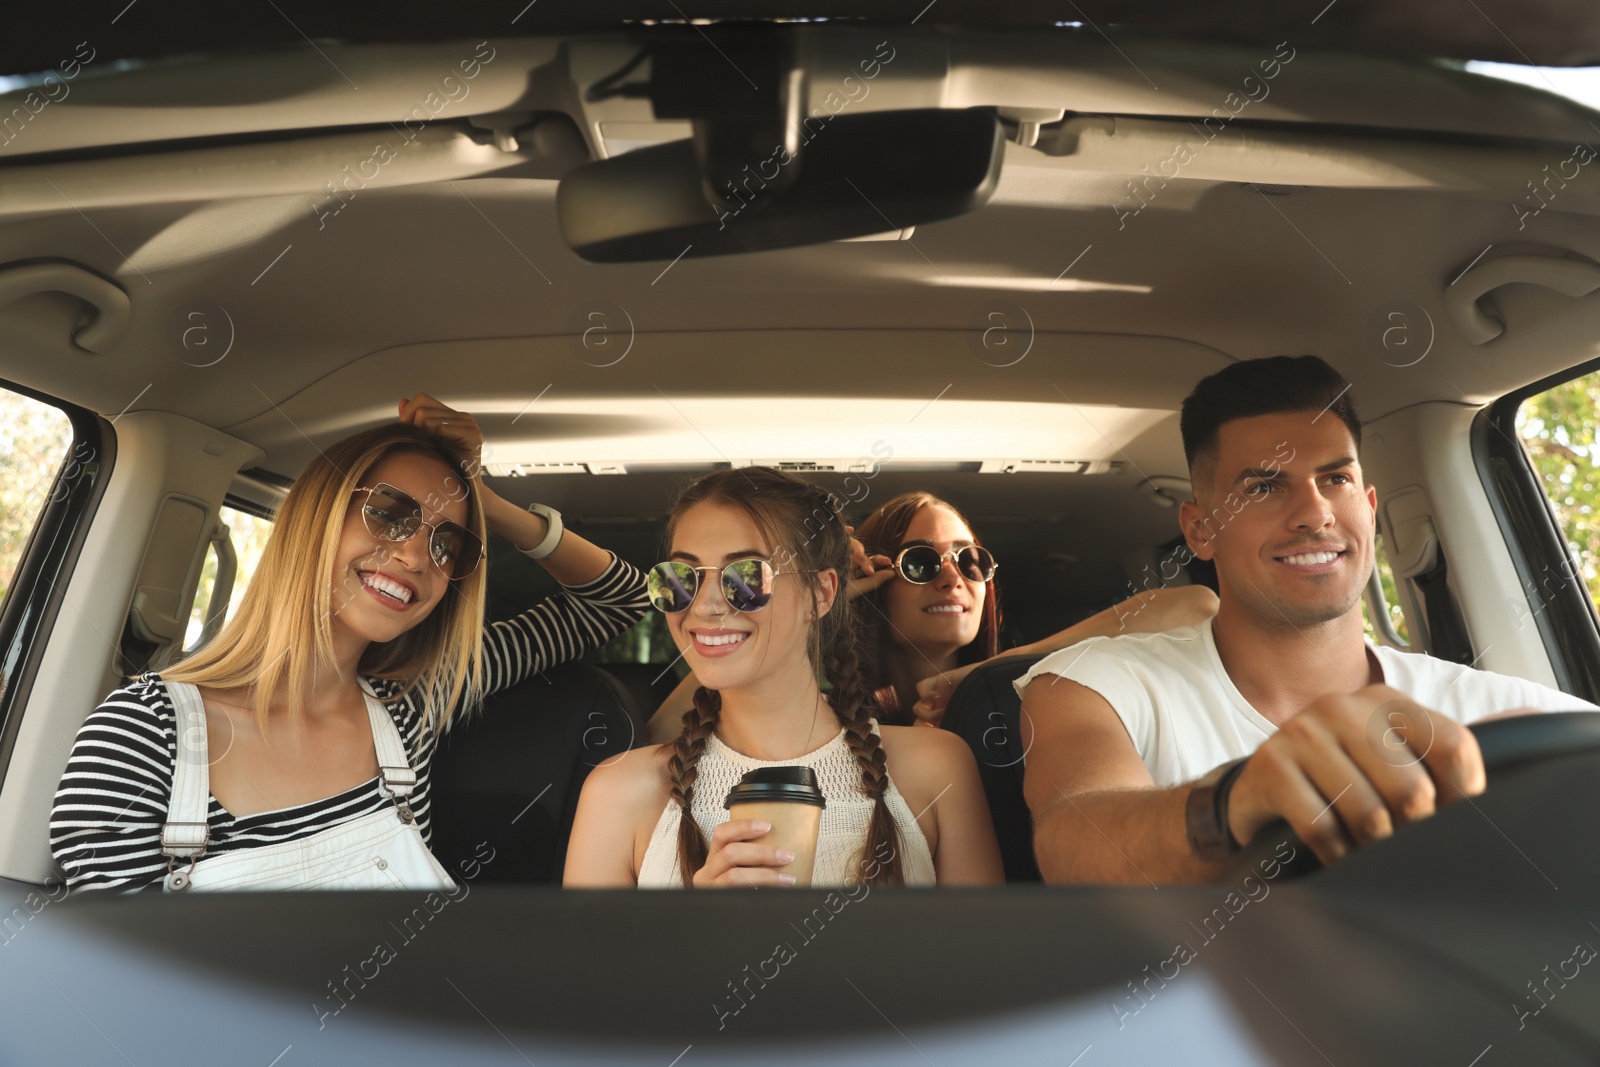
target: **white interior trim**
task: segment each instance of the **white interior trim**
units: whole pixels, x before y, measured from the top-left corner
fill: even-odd
[[[1556,688],[1557,681],[1537,626],[1529,618],[1528,602],[1472,456],[1470,431],[1479,408],[1463,404],[1431,403],[1403,409],[1367,425],[1361,456],[1369,481],[1379,487],[1380,502],[1413,484],[1425,490],[1451,577],[1449,585],[1464,616],[1479,668],[1525,678]]]
[[[80,724],[117,684],[114,662],[139,566],[156,513],[168,493],[181,493],[219,506],[236,470],[259,463],[261,451],[218,431],[164,412],[133,412],[119,419],[115,426],[117,454],[105,492],[64,595],[64,604],[54,623],[26,706],[15,709],[21,723],[0,796],[0,876],[38,884],[53,876],[54,866],[49,849],[48,821],[54,794]]]

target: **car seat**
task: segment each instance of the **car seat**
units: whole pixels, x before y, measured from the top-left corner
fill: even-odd
[[[680,679],[669,664],[655,663],[606,663],[602,668],[624,686],[647,720],[676,687]]]
[[[645,742],[644,720],[628,689],[602,670],[579,662],[557,666],[489,697],[480,711],[455,723],[440,740],[431,773],[431,848],[444,867],[459,879],[465,869],[477,870],[474,881],[560,882],[577,802],[586,776],[593,767]],[[478,868],[462,867],[485,841],[496,858]]]
[[[1031,816],[1023,795],[1024,760],[1033,738],[1032,730],[1021,720],[1021,700],[1011,683],[1042,657],[1025,654],[997,658],[973,669],[957,687],[948,701],[941,726],[963,738],[976,758],[1000,850],[1007,882],[1037,882],[1042,880],[1033,851]]]

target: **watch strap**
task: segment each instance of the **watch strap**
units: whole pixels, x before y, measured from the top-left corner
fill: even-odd
[[[1199,858],[1209,861],[1224,860],[1240,850],[1241,846],[1234,838],[1228,823],[1228,801],[1232,786],[1246,764],[1248,756],[1219,766],[1194,783],[1189,792],[1186,803],[1186,829],[1191,849]]]
[[[557,511],[544,505],[536,503],[530,505],[527,510],[545,519],[549,527],[546,535],[539,544],[529,549],[520,549],[525,555],[535,560],[544,559],[553,553],[561,540],[564,530],[561,514]]]

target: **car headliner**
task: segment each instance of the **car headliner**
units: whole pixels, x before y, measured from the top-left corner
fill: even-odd
[[[1559,66],[1600,62],[1600,31],[1585,0],[1474,0],[1470,14],[1457,5],[1408,0],[1290,5],[1274,0],[1219,0],[1201,5],[1182,0],[1101,0],[1085,10],[1045,0],[943,0],[907,5],[896,0],[855,0],[846,7],[791,0],[705,0],[675,3],[667,14],[685,20],[826,20],[891,25],[910,22],[954,28],[1051,28],[1074,22],[1105,27],[1120,37],[1143,35],[1267,46],[1310,27],[1318,48],[1418,59],[1449,57]],[[423,0],[353,0],[328,6],[248,5],[221,7],[192,0],[163,4],[160,18],[114,17],[115,32],[106,34],[109,58],[141,58],[236,49],[243,41],[254,45],[295,44],[305,40],[346,42],[411,41],[503,34],[511,27],[525,33],[605,29],[631,23],[663,21],[663,7],[647,0],[591,0],[506,6],[491,0],[457,0],[445,7]],[[47,70],[56,60],[51,44],[84,36],[86,19],[65,5],[30,11],[30,32],[0,39],[0,71]]]
[[[507,496],[636,521],[664,508],[670,475],[722,461],[851,461],[892,449],[889,485],[960,485],[980,527],[1037,514],[1031,557],[1053,544],[1092,575],[1071,591],[1084,604],[1115,592],[1118,550],[1171,537],[1173,517],[1136,488],[1149,477],[1183,477],[1173,412],[1194,381],[1235,359],[1313,351],[1343,370],[1367,419],[1428,401],[1474,406],[1593,355],[1600,303],[1521,284],[1494,293],[1505,335],[1474,345],[1450,325],[1450,285],[1469,267],[1515,253],[1600,259],[1600,167],[1582,167],[1535,216],[1531,190],[1600,127],[1600,115],[1552,94],[1438,65],[1272,45],[1105,39],[1089,28],[1015,34],[810,25],[819,57],[811,88],[814,109],[859,56],[890,39],[896,58],[849,108],[999,106],[1010,118],[1045,122],[1036,147],[1008,144],[999,192],[985,208],[893,240],[845,242],[724,258],[604,265],[581,261],[561,241],[553,205],[558,176],[605,147],[609,123],[648,141],[683,135],[638,100],[595,106],[573,89],[618,67],[636,48],[614,35],[256,49],[118,67],[98,62],[0,149],[0,264],[64,259],[112,280],[131,297],[133,319],[115,346],[93,355],[68,340],[85,305],[59,292],[28,296],[0,310],[6,377],[108,415],[151,409],[179,414],[263,448],[267,476],[291,477],[320,445],[391,416],[399,397],[420,390],[483,415],[494,463],[656,463],[655,475],[546,474],[506,488]],[[463,59],[491,55],[474,78],[370,184],[343,178],[382,142],[405,143],[407,117]],[[1106,473],[1000,479],[939,468],[953,447],[969,461],[1083,461]],[[548,116],[506,154],[466,121],[513,127],[533,112]],[[626,358],[601,358],[578,343],[598,306]],[[1400,307],[1417,342],[1400,357],[1380,343]],[[855,398],[859,417],[823,428],[810,416]],[[1182,143],[1193,151],[1175,178],[1150,177]],[[1094,514],[1104,538],[1047,527]],[[1013,349],[985,347],[998,314]],[[1022,416],[1040,404],[1060,406],[1056,435],[1044,416]],[[1155,412],[1154,419],[1114,419],[1116,407]],[[20,87],[0,100],[3,115],[31,90]],[[635,28],[634,33],[699,33],[680,27]],[[815,442],[797,455],[797,427]]]

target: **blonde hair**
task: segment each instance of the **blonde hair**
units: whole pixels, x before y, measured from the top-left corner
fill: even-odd
[[[294,482],[275,520],[261,559],[236,612],[208,644],[160,674],[165,679],[224,689],[252,688],[257,725],[265,738],[272,696],[285,683],[290,715],[301,713],[301,697],[317,672],[334,666],[332,585],[335,559],[355,490],[375,464],[395,454],[418,454],[441,461],[452,471],[448,499],[465,499],[468,511],[466,526],[484,541],[486,536],[483,508],[457,455],[442,440],[414,426],[395,423],[348,436],[317,455]],[[370,644],[357,666],[361,675],[406,682],[401,695],[420,692],[427,721],[436,732],[447,726],[456,707],[475,708],[483,697],[483,620],[486,566],[480,564],[468,577],[448,583],[445,594],[426,618],[390,642]],[[447,500],[431,498],[423,503],[437,511]]]

